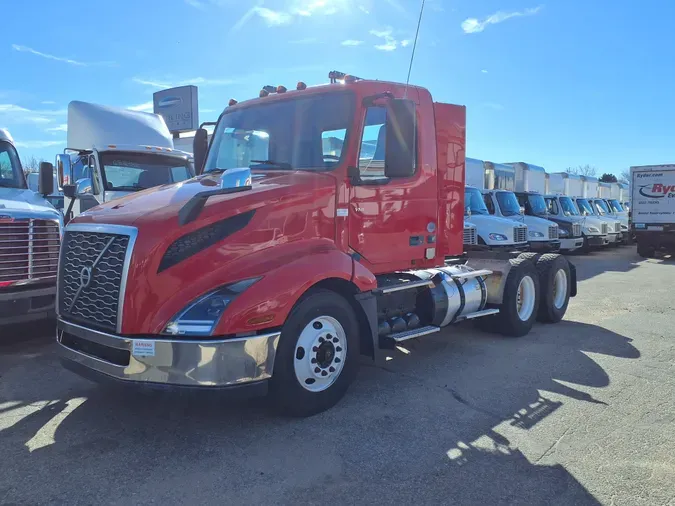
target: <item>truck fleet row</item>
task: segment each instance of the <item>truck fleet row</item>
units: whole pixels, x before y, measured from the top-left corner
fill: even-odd
[[[360,354],[382,364],[410,340],[433,334],[454,323],[471,320],[483,329],[514,337],[527,334],[535,322],[560,322],[577,290],[575,266],[555,251],[594,245],[592,236],[606,240],[619,224],[599,203],[604,199],[535,192],[547,173],[525,163],[495,164],[466,159],[466,111],[463,106],[434,102],[427,89],[396,83],[365,80],[331,71],[331,85],[266,88],[257,99],[228,103],[211,136],[201,127],[194,136],[192,157],[176,154],[161,135],[152,142],[131,128],[112,142],[91,125],[69,132],[69,153],[57,156],[56,172],[68,205],[60,249],[56,301],[58,350],[65,367],[92,379],[155,387],[237,390],[265,394],[284,413],[303,417],[328,409],[342,398],[357,373]],[[112,111],[77,103],[72,106],[80,119],[102,117]],[[152,117],[125,116],[138,127],[164,132]],[[40,181],[52,182],[52,164],[42,164]],[[71,211],[88,196],[100,196],[92,206]],[[344,141],[326,143],[326,132]]]

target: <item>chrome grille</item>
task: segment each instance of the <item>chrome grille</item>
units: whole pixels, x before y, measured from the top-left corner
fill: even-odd
[[[614,230],[616,233],[620,233],[621,231],[621,226],[619,222],[616,222],[615,225]]]
[[[514,227],[514,242],[518,243],[519,242],[523,242],[527,241],[527,227]]]
[[[110,330],[116,331],[125,259],[130,239],[129,235],[65,230],[59,273],[58,294],[60,315]]]
[[[558,239],[558,227],[556,226],[549,226],[548,232],[549,236],[549,239]]]
[[[60,243],[60,231],[58,221],[31,219],[24,219],[0,224],[0,284],[41,280],[41,279],[56,278]]]
[[[473,227],[468,227],[464,228],[464,238],[463,240],[464,244],[473,245],[477,244],[477,238],[476,229]]]
[[[576,237],[581,236],[581,225],[577,223],[574,223],[572,227],[573,237]]]
[[[608,224],[604,223],[601,226],[601,230],[602,234],[607,234],[608,232]]]

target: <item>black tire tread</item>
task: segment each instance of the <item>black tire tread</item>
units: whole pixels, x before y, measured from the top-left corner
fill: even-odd
[[[548,253],[541,256],[538,260],[536,266],[540,281],[541,299],[537,319],[539,322],[548,323],[555,323],[561,320],[566,312],[569,302],[569,295],[571,291],[571,275],[568,262],[562,255],[552,253]],[[554,281],[551,278],[551,273],[556,263],[563,263],[567,266],[565,270],[568,280],[568,292],[567,299],[563,308],[559,310],[553,307],[552,293],[552,289],[549,285]]]

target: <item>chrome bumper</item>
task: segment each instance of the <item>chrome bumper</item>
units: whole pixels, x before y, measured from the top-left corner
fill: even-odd
[[[265,380],[271,377],[280,332],[252,336],[219,340],[190,340],[140,339],[119,336],[86,328],[59,319],[57,325],[57,338],[59,354],[63,360],[72,362],[84,368],[121,381],[152,384],[192,387],[232,387]]]
[[[561,244],[559,249],[567,251],[572,251],[582,247],[583,245],[583,240],[582,236],[577,238],[573,238],[559,239]]]
[[[32,288],[19,291],[6,291],[0,292],[0,325],[21,323],[55,317],[55,308],[56,286],[52,286]]]

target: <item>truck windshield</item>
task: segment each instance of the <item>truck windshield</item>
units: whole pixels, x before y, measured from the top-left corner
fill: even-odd
[[[520,205],[514,193],[508,192],[496,192],[496,198],[498,202],[501,212],[503,216],[515,216],[520,214]]]
[[[606,203],[602,200],[595,200],[594,202],[595,206],[598,211],[598,214],[602,215],[606,214],[610,214],[610,212],[608,208]]]
[[[562,209],[564,215],[569,216],[578,216],[579,212],[573,202],[571,198],[567,197],[560,197],[559,199],[560,205]]]
[[[343,155],[343,146],[353,114],[354,98],[352,92],[335,92],[318,95],[305,95],[298,93],[292,98],[270,101],[266,103],[264,99],[252,106],[225,110],[214,132],[205,167],[205,172],[244,167],[265,170],[292,170],[321,171],[332,170],[341,162]]]
[[[140,191],[152,187],[184,181],[193,176],[191,166],[186,158],[152,153],[116,152],[105,152],[100,155],[105,191]]]
[[[489,213],[484,201],[482,193],[478,189],[474,188],[465,188],[465,214],[467,209],[470,209],[471,214],[480,215],[488,215]]]
[[[579,211],[582,216],[591,216],[595,214],[589,202],[585,199],[577,199],[577,201],[576,201]]]
[[[612,199],[608,201],[608,202],[611,208],[615,213],[619,213],[624,212],[624,210],[621,205],[619,201],[615,199]]]
[[[545,200],[542,195],[536,194],[531,194],[527,196],[530,208],[532,214],[537,215],[544,215],[548,214],[548,209]]]
[[[9,143],[4,141],[0,141],[0,187],[26,189],[27,187],[23,172],[20,165],[19,158],[14,147]]]

